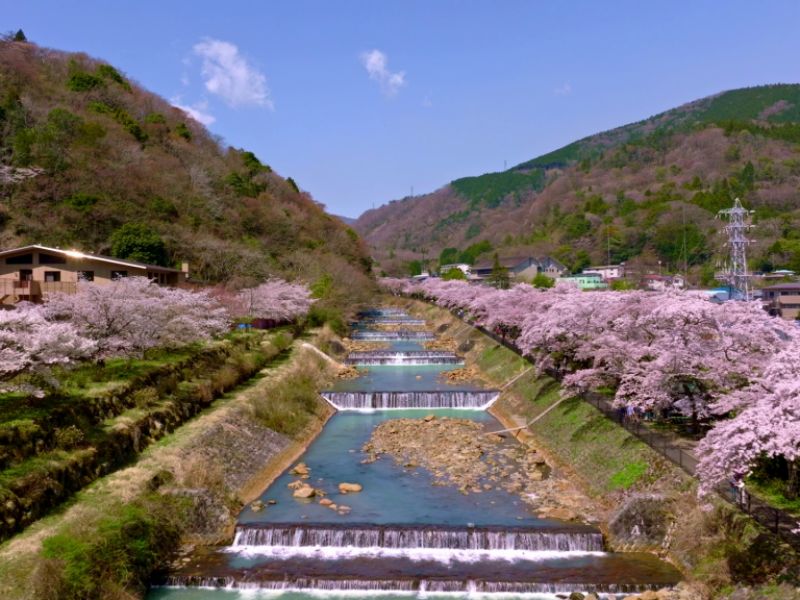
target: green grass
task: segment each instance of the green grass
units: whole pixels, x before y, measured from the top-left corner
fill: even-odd
[[[617,489],[628,489],[638,482],[647,472],[648,466],[644,461],[636,461],[627,464],[620,470],[611,477],[609,481],[612,488]]]
[[[526,369],[530,367],[529,363],[511,350],[501,345],[493,345],[481,353],[476,362],[481,371],[491,377],[494,381],[501,382],[508,381]]]
[[[593,406],[577,398],[572,398],[563,401],[531,426],[533,433],[555,454],[578,473],[597,494],[622,489],[629,489],[649,482],[660,476],[668,466],[658,454],[604,415]],[[514,392],[527,401],[530,416],[541,414],[559,400],[560,386],[550,378],[537,376],[533,373],[522,377],[512,387]]]
[[[753,495],[764,500],[770,505],[800,517],[800,498],[791,499],[786,497],[785,492],[785,488],[786,482],[778,479],[771,479],[750,477],[747,481],[747,487]]]

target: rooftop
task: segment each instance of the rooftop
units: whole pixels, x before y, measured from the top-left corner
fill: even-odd
[[[29,252],[37,250],[56,254],[60,254],[73,259],[81,259],[94,260],[116,265],[144,269],[155,272],[170,273],[181,273],[181,270],[128,260],[87,253],[75,250],[66,250],[59,248],[48,247],[36,244],[0,251],[0,258],[23,252]]]

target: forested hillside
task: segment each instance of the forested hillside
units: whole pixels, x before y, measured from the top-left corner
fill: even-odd
[[[355,232],[328,213],[291,179],[278,176],[266,163],[269,157],[257,157],[251,152],[227,147],[182,111],[142,87],[110,65],[87,56],[46,49],[24,41],[0,41],[0,248],[27,243],[41,243],[177,266],[188,260],[193,277],[203,282],[248,285],[274,275],[291,279],[300,277],[313,285],[318,295],[336,295],[337,282],[368,284],[369,257]]]
[[[722,242],[715,214],[739,196],[747,208],[755,210],[754,244],[750,252],[753,269],[800,268],[800,84],[763,86],[730,91],[693,102],[648,119],[580,140],[503,172],[459,179],[431,194],[395,201],[363,214],[355,226],[370,243],[383,271],[401,274],[410,260],[459,255],[478,243],[502,254],[551,254],[576,270],[592,262],[625,261],[676,271],[688,266],[696,281],[710,282]]]

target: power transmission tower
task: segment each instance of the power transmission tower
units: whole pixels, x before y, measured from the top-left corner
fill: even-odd
[[[749,280],[750,276],[747,269],[746,248],[752,241],[746,236],[752,227],[751,216],[754,211],[749,211],[743,208],[739,199],[737,197],[732,208],[720,210],[717,217],[728,221],[725,230],[728,237],[727,245],[729,252],[728,263],[718,277],[727,283],[730,289],[730,297],[749,301]]]

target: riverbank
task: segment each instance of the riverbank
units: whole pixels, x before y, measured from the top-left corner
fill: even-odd
[[[466,364],[477,368],[487,380],[500,387],[508,385],[490,411],[523,442],[536,449],[549,463],[596,503],[600,524],[611,549],[649,551],[668,559],[681,569],[700,595],[722,597],[733,588],[778,583],[791,577],[796,558],[791,549],[748,517],[721,501],[712,501],[709,506],[701,506],[696,495],[696,481],[587,403],[575,398],[561,400],[559,383],[537,373],[527,361],[442,309],[420,301],[392,298],[391,302],[426,320],[466,358]],[[530,427],[524,425],[538,418]]]
[[[271,363],[253,379],[214,402],[204,412],[145,450],[134,464],[102,478],[77,493],[61,512],[44,517],[0,547],[0,597],[11,599],[133,598],[142,596],[154,569],[164,566],[179,546],[230,542],[237,512],[289,464],[319,432],[332,411],[316,392],[332,376],[329,363],[296,341],[285,360]]]

